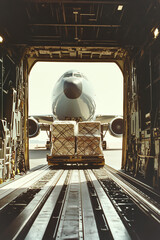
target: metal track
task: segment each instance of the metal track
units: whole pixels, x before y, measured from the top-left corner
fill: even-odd
[[[159,199],[160,201],[160,196],[155,192],[154,192],[152,188],[143,183],[141,185],[140,182],[138,180],[131,178],[133,177],[128,176],[125,174],[118,171],[115,171],[113,168],[109,167],[105,168],[107,169],[109,175],[118,185],[124,189],[136,203],[138,205],[146,211],[146,213],[149,213],[151,217],[153,217],[159,224],[160,222],[160,204]],[[127,180],[127,181],[125,180],[126,178]],[[146,193],[147,191],[147,195]]]
[[[146,195],[137,188],[129,183],[125,180],[120,177],[119,174],[114,173],[117,172],[110,168],[106,167],[100,172],[95,170],[95,173],[101,184],[104,188],[107,194],[112,201],[113,204],[119,214],[123,220],[124,224],[131,230],[131,234],[132,238],[137,239],[159,239],[160,229],[160,209],[155,201],[155,205],[149,201],[150,197]]]
[[[13,183],[8,184],[3,187],[0,188],[0,210],[6,206],[10,202],[18,196],[24,192],[31,186],[35,183],[45,175],[48,173],[49,169],[49,167],[47,166],[44,167],[32,173],[26,175],[19,179],[12,182]]]
[[[83,169],[51,170],[49,180],[43,179],[44,184],[28,203],[23,200],[23,193],[21,197],[22,201],[11,203],[9,209],[7,204],[0,212],[0,217],[3,216],[3,212],[14,207],[17,205],[23,205],[23,207],[18,214],[14,215],[14,211],[11,211],[12,218],[8,218],[5,224],[7,227],[0,231],[0,239],[49,239],[109,239],[124,239],[143,239],[143,237],[138,229],[133,226],[133,219],[129,219],[127,209],[129,206],[131,211],[136,209],[134,203],[125,190],[117,186],[117,183],[111,179],[112,177],[110,172],[107,172],[105,168],[96,170]],[[153,225],[153,221],[147,215],[147,221]],[[117,198],[119,202],[117,204]],[[140,225],[138,218],[137,220]]]
[[[9,225],[2,235],[1,239],[21,239],[21,235],[22,236],[24,231],[29,227],[31,220],[32,219],[37,215],[40,209],[46,200],[47,196],[48,197],[57,181],[61,176],[63,171],[62,170],[60,171],[56,171],[58,172],[54,175],[53,176],[49,182],[47,182],[40,192],[37,193],[33,199],[24,209]]]
[[[139,180],[121,171],[115,169],[107,165],[106,164],[105,168],[118,177],[122,180],[122,179],[126,180],[127,184],[129,183],[133,186],[131,187],[135,186],[141,193],[145,195],[145,197],[148,196],[149,200],[150,201],[154,203],[152,204],[158,205],[159,209],[160,207],[160,192],[156,191],[155,189]]]

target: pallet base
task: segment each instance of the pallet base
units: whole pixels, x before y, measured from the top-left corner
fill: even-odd
[[[105,164],[104,157],[102,156],[57,156],[47,155],[47,157],[48,165],[52,166],[56,166],[73,165],[83,165],[94,166],[103,167]]]

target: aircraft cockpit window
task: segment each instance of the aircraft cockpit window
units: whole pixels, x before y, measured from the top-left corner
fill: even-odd
[[[74,76],[77,77],[81,77],[81,74],[78,73],[74,73]]]
[[[63,76],[66,77],[72,77],[72,73],[67,73]]]

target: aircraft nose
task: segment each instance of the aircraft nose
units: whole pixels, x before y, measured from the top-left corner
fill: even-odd
[[[80,96],[82,92],[82,83],[81,79],[66,79],[64,82],[64,92],[67,98],[71,99],[75,99],[79,97],[80,97]]]

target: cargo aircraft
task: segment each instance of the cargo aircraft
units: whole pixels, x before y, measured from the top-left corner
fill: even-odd
[[[52,111],[53,115],[39,115],[29,117],[29,138],[35,137],[39,134],[40,130],[50,131],[50,125],[54,122],[52,121],[63,120],[90,121],[100,121],[102,128],[102,132],[105,132],[109,130],[110,134],[116,137],[121,137],[123,133],[123,118],[118,116],[112,115],[100,115],[96,116],[95,113],[96,107],[93,90],[92,89],[91,84],[87,78],[80,72],[75,70],[71,70],[64,73],[56,83],[53,90],[52,95]]]

